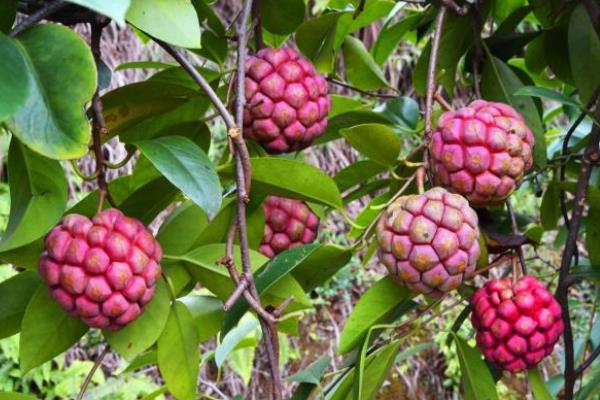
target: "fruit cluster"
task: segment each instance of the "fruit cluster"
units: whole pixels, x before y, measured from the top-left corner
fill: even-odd
[[[91,327],[117,330],[136,319],[142,312],[145,305],[152,299],[157,281],[161,274],[160,260],[162,255],[161,247],[154,237],[138,220],[124,216],[119,210],[109,209],[99,213],[91,219],[81,215],[73,214],[65,216],[59,225],[52,229],[45,239],[45,249],[39,260],[39,271],[49,287],[51,295],[71,316],[79,317]]]

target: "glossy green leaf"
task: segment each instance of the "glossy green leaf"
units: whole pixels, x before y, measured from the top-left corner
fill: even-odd
[[[293,279],[289,274],[322,245],[319,244],[310,244],[287,250],[278,254],[268,262],[265,266],[255,273],[255,280],[256,288],[259,294],[265,293],[284,279]],[[227,332],[232,329],[249,309],[249,304],[242,298],[239,299],[226,315],[222,331]],[[294,296],[294,300],[310,305],[310,302],[301,289],[300,293],[290,293],[288,294]]]
[[[316,139],[315,144],[320,144],[341,138],[339,133],[341,129],[356,126],[354,125],[372,123],[392,125],[394,122],[381,113],[365,110],[352,110],[350,111],[341,113],[328,120],[328,126],[325,134]]]
[[[340,191],[343,192],[374,177],[380,173],[386,170],[386,167],[371,160],[360,160],[343,169],[334,176],[334,179]]]
[[[535,138],[535,144],[533,153],[535,165],[542,169],[546,164],[546,145],[544,132],[540,116],[534,102],[531,98],[513,95],[519,88],[523,87],[523,83],[511,68],[502,61],[494,57],[491,61],[489,60],[485,63],[481,80],[481,89],[483,97],[489,100],[495,100],[510,104],[519,112],[523,115]]]
[[[274,34],[285,35],[293,33],[304,20],[306,5],[303,0],[261,0],[260,5],[261,7],[260,12],[263,25],[263,28]]]
[[[351,249],[331,244],[324,244],[315,249],[290,272],[293,276],[307,293],[326,282],[350,261],[353,254]],[[318,275],[314,272],[318,270]]]
[[[347,13],[341,16],[338,25],[334,46],[337,49],[343,44],[346,37],[352,33],[357,31],[387,16],[394,6],[395,2],[388,0],[366,0],[362,12],[358,13]]]
[[[22,322],[19,349],[20,347],[19,359],[22,372],[25,373],[62,353],[75,343],[87,332],[88,328],[81,320],[69,317],[65,311],[50,297],[47,287],[41,285],[36,291],[27,306]]]
[[[569,51],[569,57],[573,78],[580,95],[582,103],[586,104],[592,97],[600,84],[600,76],[597,70],[594,66],[600,64],[600,39],[591,21],[586,8],[584,4],[579,4],[572,13],[569,25],[568,35]]]
[[[115,72],[128,69],[162,69],[176,67],[176,65],[162,62],[154,61],[132,61],[130,62],[125,62],[116,66],[114,70]]]
[[[347,36],[344,41],[343,48],[345,71],[348,81],[357,88],[364,90],[380,89],[389,86],[382,71],[371,55],[360,40],[351,36]]]
[[[241,324],[227,333],[215,351],[215,361],[218,367],[221,367],[224,363],[227,357],[235,348],[243,340],[259,327],[259,322],[256,318],[252,317],[240,323]]]
[[[25,102],[28,96],[29,86],[30,82],[27,73],[27,66],[18,46],[17,42],[0,33],[0,59],[4,60],[0,64],[0,93],[4,93],[0,98],[0,121],[4,121],[20,108]],[[0,13],[4,11],[0,6]]]
[[[372,325],[378,324],[393,312],[396,307],[414,296],[407,288],[396,285],[388,276],[380,280],[365,292],[358,302],[347,320],[340,337],[340,344],[337,351],[341,354],[349,352],[362,340]]]
[[[422,17],[420,13],[412,13],[414,14],[409,14],[393,25],[389,25],[389,22],[383,27],[370,51],[375,61],[380,65],[386,62],[391,53],[397,48],[399,43],[407,32],[415,27]]]
[[[537,366],[528,370],[528,381],[531,389],[534,395],[535,400],[552,400],[553,398],[546,387],[545,381]]]
[[[456,334],[452,333],[454,337],[461,369],[463,386],[466,400],[497,400],[498,396],[496,388],[496,384],[488,368],[483,360],[481,352],[478,348],[469,346],[466,341]]]
[[[219,179],[206,153],[190,140],[179,136],[166,136],[147,141],[141,141],[134,143],[141,151],[167,179],[180,189],[210,216],[214,216],[220,207],[221,199],[221,188]]]
[[[332,72],[335,52],[333,48],[338,20],[344,13],[338,12],[331,12],[306,21],[297,29],[295,36],[297,47],[306,57],[312,61],[318,71],[323,72]]]
[[[537,97],[561,103],[561,104],[571,106],[580,109],[581,105],[575,100],[562,94],[546,88],[534,86],[523,86],[513,93],[514,96],[526,96]]]
[[[19,51],[24,63],[15,64],[14,68],[22,68],[27,76],[23,81],[28,89],[27,98],[5,123],[9,130],[31,149],[50,158],[59,159],[79,158],[87,152],[91,133],[90,126],[84,111],[84,106],[91,98],[96,88],[96,70],[92,55],[85,41],[76,33],[64,26],[53,24],[41,24],[33,27],[22,33],[17,40]],[[61,64],[61,74],[56,73],[57,63]],[[64,76],[69,76],[69,83],[65,84]]]
[[[214,7],[212,7],[212,0],[192,0],[192,3],[195,9],[198,16],[198,19],[201,25],[205,22],[208,27],[215,33],[220,36],[225,35],[225,28],[217,13],[215,11]]]
[[[30,243],[46,234],[61,218],[67,203],[67,184],[62,167],[58,161],[48,159],[28,149],[17,140],[13,139],[10,146],[8,163],[9,183],[11,190],[11,207],[8,225],[0,240],[0,252],[14,249]]]
[[[340,133],[348,142],[355,149],[372,160],[382,165],[390,167],[396,164],[401,150],[402,142],[398,135],[392,129],[385,125],[379,124],[364,124],[341,130]]]
[[[600,265],[600,224],[596,223],[596,221],[600,221],[600,207],[594,205],[589,207],[588,214],[588,222],[586,225],[586,238],[585,242],[586,248],[588,252],[590,261],[592,265]]]
[[[36,399],[38,398],[33,395],[20,393],[12,392],[0,392],[0,400],[38,400]]]
[[[18,274],[0,283],[0,338],[4,338],[12,335],[20,331],[22,319],[27,306],[34,293],[41,286],[42,281],[37,273],[27,271]]]
[[[542,226],[545,230],[551,230],[556,228],[559,219],[561,215],[561,210],[558,206],[560,199],[559,194],[560,192],[555,182],[556,181],[551,181],[543,195],[540,210],[540,214]]]
[[[183,303],[176,301],[173,306],[163,332],[158,339],[157,346],[157,353],[158,367],[170,393],[178,399],[191,399],[195,398],[200,359],[197,330],[191,314]]]
[[[0,258],[3,262],[12,264],[18,267],[24,268],[31,271],[37,271],[39,256],[44,248],[44,243],[43,238],[41,238],[27,245],[15,249],[0,253]]]
[[[300,382],[293,395],[291,400],[307,400],[314,389],[318,386],[323,375],[331,362],[331,356],[325,355],[316,360],[303,370],[289,377],[288,380]]]
[[[115,332],[104,331],[104,335],[109,345],[119,353],[123,357],[128,360],[132,360],[153,345],[161,334],[169,317],[170,299],[168,289],[164,281],[161,280],[157,282],[155,293],[153,299],[145,307],[142,315],[122,329]]]
[[[131,0],[131,4],[126,15],[127,21],[139,29],[159,39],[177,46],[188,48],[201,48],[201,33],[196,12],[190,0]]]
[[[148,365],[157,363],[157,354],[156,350],[151,350],[144,353],[135,358],[125,369],[120,372],[124,373],[133,372],[136,370]]]
[[[215,297],[210,296],[190,295],[177,299],[187,307],[191,314],[197,329],[199,342],[201,343],[215,336],[220,331],[225,314],[222,301]]]
[[[0,32],[7,33],[9,32],[14,23],[16,18],[18,0],[0,0]]]
[[[200,233],[205,229],[208,224],[208,219],[205,213],[197,205],[190,201],[187,201],[182,204],[163,222],[157,235],[157,239],[161,244],[164,253],[176,255],[182,254],[190,250]]]
[[[382,114],[399,126],[410,129],[415,130],[417,126],[420,116],[419,104],[412,98],[404,96],[398,96],[384,103],[384,108]]]
[[[333,180],[322,171],[317,168],[305,163],[293,160],[273,157],[262,157],[258,158],[251,158],[252,172],[252,191],[258,191],[272,195],[294,198],[338,208],[342,206],[341,197],[338,189]],[[229,165],[220,171],[222,177],[233,178],[233,167]]]
[[[88,8],[112,19],[120,25],[125,25],[125,16],[130,5],[131,0],[113,0],[109,1],[101,0],[66,0],[68,1]]]

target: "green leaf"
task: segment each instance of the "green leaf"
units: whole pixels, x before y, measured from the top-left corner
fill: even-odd
[[[394,166],[397,162],[401,150],[402,142],[398,135],[392,129],[385,125],[379,124],[365,124],[353,126],[354,127],[341,130],[340,133],[348,142],[353,147],[358,151],[372,160],[382,165],[390,167]]]
[[[540,168],[544,168],[546,164],[546,148],[545,137],[542,123],[536,106],[532,99],[527,97],[511,95],[524,85],[512,69],[498,58],[493,57],[491,60],[486,61],[481,80],[481,89],[483,97],[489,100],[500,101],[512,105],[516,110],[522,114],[533,134],[535,139],[535,145],[533,150],[534,162]]]
[[[260,13],[262,20],[263,28],[272,33],[279,35],[285,35],[293,33],[302,23],[304,19],[306,8],[304,0],[261,0],[260,5]]]
[[[197,329],[199,342],[201,343],[215,336],[220,331],[225,314],[222,301],[215,297],[210,296],[190,295],[177,299],[187,307],[191,314]]]
[[[5,123],[9,130],[31,149],[48,157],[60,160],[78,158],[86,154],[90,137],[90,126],[84,111],[85,104],[90,100],[96,88],[96,70],[92,55],[85,41],[76,33],[64,26],[53,24],[41,24],[26,30],[16,40],[23,62],[14,65],[13,68],[22,68],[26,75],[25,79],[28,90],[27,98]],[[61,74],[57,74],[57,65],[60,65]],[[65,76],[70,81],[66,85]]]
[[[334,176],[334,180],[338,186],[339,190],[343,192],[374,177],[387,169],[382,165],[371,160],[360,160],[343,169]]]
[[[528,370],[528,381],[531,389],[534,395],[535,400],[552,400],[553,398],[548,391],[546,387],[544,379],[541,374],[537,366]]]
[[[188,196],[210,216],[214,216],[220,207],[221,199],[221,186],[217,175],[207,154],[190,140],[184,137],[176,136],[166,136],[148,141],[141,141],[134,143],[141,151],[167,179],[180,189]]]
[[[172,308],[164,330],[158,339],[157,348],[157,357],[159,369],[169,391],[178,399],[192,399],[196,397],[196,384],[199,370],[200,356],[197,331],[191,314],[183,303],[176,301]]]
[[[559,219],[561,215],[560,207],[558,207],[560,200],[559,196],[560,192],[554,180],[551,180],[542,198],[542,201],[540,209],[540,214],[542,226],[545,230],[551,230],[556,228]]]
[[[573,99],[562,94],[546,88],[534,86],[523,86],[513,93],[514,96],[529,96],[542,98],[561,103],[561,104],[571,106],[581,110],[581,104]]]
[[[37,273],[26,271],[18,274],[0,283],[0,338],[4,338],[12,335],[20,331],[22,319],[28,303],[37,289],[42,283],[42,281]]]
[[[10,147],[8,165],[9,183],[11,190],[11,207],[8,225],[0,240],[0,251],[8,251],[30,243],[41,237],[60,220],[66,207],[67,201],[67,184],[62,167],[59,162],[48,159],[28,149],[16,139],[12,139]]]
[[[351,249],[330,244],[326,244],[320,246],[314,250],[290,272],[293,276],[307,293],[313,290],[324,283],[349,262],[353,254]],[[314,273],[318,270],[318,274]]]
[[[346,37],[352,33],[357,31],[369,25],[378,20],[383,18],[394,8],[395,2],[388,0],[366,0],[363,9],[357,16],[355,13],[346,13],[339,19],[334,46],[336,50],[342,45]]]
[[[364,90],[380,89],[389,86],[382,71],[371,55],[360,40],[351,36],[346,36],[343,47],[345,71],[348,81],[357,88]]]
[[[240,343],[243,340],[259,327],[259,321],[255,318],[250,318],[227,333],[215,351],[215,364],[220,368],[223,364],[228,356]]]
[[[399,126],[410,129],[415,130],[417,127],[420,116],[419,105],[415,100],[409,97],[399,96],[384,103],[384,108],[382,114],[387,117],[390,121],[394,121]]]
[[[568,32],[569,56],[572,73],[575,84],[578,90],[583,104],[587,104],[597,89],[600,85],[600,77],[595,66],[600,64],[600,39],[597,34],[584,4],[579,4],[572,13]]]
[[[162,62],[154,61],[132,61],[130,62],[125,62],[117,66],[114,70],[115,72],[128,69],[162,69],[176,67],[176,65]]]
[[[180,47],[191,48],[201,48],[201,33],[196,12],[190,0],[131,0],[131,4],[126,15],[127,21],[139,29],[155,37],[164,41]]]
[[[157,282],[156,289],[153,299],[145,306],[144,311],[140,317],[119,331],[114,332],[104,331],[103,333],[109,345],[119,353],[123,357],[128,360],[132,360],[147,349],[154,344],[163,331],[169,315],[170,303],[170,299],[168,289],[164,281],[161,280]]]
[[[400,304],[412,298],[413,294],[405,287],[401,287],[394,283],[391,278],[385,277],[375,284],[364,293],[352,311],[342,331],[338,351],[341,354],[351,351],[364,337],[372,325],[378,324],[387,317],[391,315]]]
[[[32,395],[13,392],[0,392],[0,400],[37,400],[37,397],[36,397]]]
[[[331,356],[325,355],[316,360],[303,370],[289,377],[288,380],[300,382],[300,384],[295,391],[291,399],[292,400],[307,400],[314,389],[318,386],[323,375],[331,362]]]
[[[463,386],[466,400],[491,400],[498,399],[496,388],[496,384],[488,368],[484,362],[481,353],[479,349],[469,346],[467,342],[459,336],[452,332],[457,348],[457,352],[461,369]]]
[[[15,249],[0,253],[0,258],[3,262],[11,264],[18,267],[37,272],[39,256],[44,249],[44,240],[41,238],[27,245]]]
[[[119,25],[124,26],[125,24],[125,16],[130,5],[131,0],[113,0],[109,1],[99,0],[66,0],[90,9],[106,16],[116,21]]]
[[[225,28],[221,20],[217,14],[212,6],[212,0],[192,0],[192,3],[195,9],[198,16],[198,19],[201,26],[206,20],[206,25],[215,33],[220,36],[225,35]]]
[[[316,139],[315,144],[320,144],[335,140],[340,138],[339,131],[344,128],[352,127],[361,124],[374,123],[392,125],[392,122],[384,114],[365,110],[352,110],[350,111],[341,113],[328,120],[328,126],[325,134]]]
[[[2,0],[0,3],[0,32],[8,33],[12,27],[15,21],[16,17],[18,1],[16,0]],[[15,82],[20,82],[19,80],[15,80]],[[0,76],[2,76],[1,72]],[[0,39],[1,41],[1,34]],[[5,60],[4,58],[1,59]]]
[[[600,220],[600,209],[597,205],[593,205],[589,207],[588,216],[588,222],[586,225],[586,237],[585,244],[588,251],[590,261],[592,265],[600,265],[600,224],[596,224],[595,222]]]
[[[273,157],[262,157],[258,158],[251,158],[253,191],[258,191],[272,195],[294,198],[338,208],[342,205],[341,196],[335,182],[321,170],[305,163],[293,160]],[[233,178],[233,165],[229,165],[220,171],[223,177]]]
[[[265,266],[255,273],[255,280],[256,288],[259,294],[265,293],[284,278],[293,279],[289,274],[322,245],[314,243],[287,250],[278,254],[268,262]],[[226,315],[222,331],[227,332],[234,327],[250,307],[244,298],[240,298]],[[288,296],[294,296],[294,300],[307,303],[310,305],[310,301],[304,296],[304,292],[301,289],[300,293],[288,293]]]
[[[0,98],[0,122],[8,118],[24,104],[28,95],[30,82],[27,73],[27,66],[25,60],[22,56],[19,48],[17,42],[0,33],[0,59],[2,59],[2,63],[0,63],[0,91],[3,95]],[[4,16],[4,2],[0,7],[0,15]]]
[[[389,26],[389,22],[385,24],[381,31],[378,35],[374,44],[370,51],[375,61],[380,65],[385,63],[392,52],[397,48],[399,43],[405,35],[408,32],[413,29],[422,17],[421,13],[411,13],[404,17],[399,21],[393,25]]]
[[[183,254],[188,251],[193,247],[195,241],[208,224],[208,218],[201,208],[191,201],[186,201],[179,206],[162,224],[157,235],[157,239],[160,243],[164,254],[169,254],[176,255]]]
[[[36,291],[26,308],[21,327],[19,360],[22,372],[25,373],[62,353],[75,343],[87,332],[88,328],[81,320],[69,317],[65,311],[50,297],[47,287],[41,285]]]
[[[331,12],[306,21],[301,25],[296,32],[295,37],[298,48],[306,57],[312,61],[318,71],[323,72],[332,72],[335,53],[334,47],[333,47],[338,19],[345,13],[338,12]]]

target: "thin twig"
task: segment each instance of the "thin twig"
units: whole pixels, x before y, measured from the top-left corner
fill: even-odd
[[[438,102],[445,111],[454,111],[454,110],[451,104],[446,101],[439,91],[433,95],[435,101]]]
[[[467,14],[469,10],[467,6],[462,7],[457,4],[454,0],[441,0],[444,6],[448,8],[458,15],[463,16],[467,15]]]
[[[110,193],[106,179],[104,160],[104,153],[102,147],[102,135],[108,134],[108,132],[103,115],[103,107],[100,95],[100,89],[98,85],[93,96],[92,101],[93,124],[92,128],[93,150],[96,161],[96,171],[99,194],[98,199],[98,212],[102,211],[104,204],[106,198],[113,207],[118,207]],[[102,32],[105,22],[92,23],[91,32],[91,49],[98,71],[101,64],[101,47],[100,47]]]
[[[369,92],[358,88],[351,85],[345,82],[343,82],[331,77],[327,77],[326,80],[331,83],[345,88],[356,92],[369,97],[388,99],[396,98],[397,96],[395,95],[381,94]]]
[[[10,31],[9,36],[14,37],[21,33],[27,29],[53,14],[63,8],[68,4],[61,0],[57,0],[55,1],[46,3],[38,10],[31,14],[25,19],[17,25]]]
[[[434,93],[436,92],[436,76],[437,60],[443,25],[446,12],[446,7],[442,6],[438,11],[435,22],[435,28],[431,46],[431,49],[428,68],[426,92],[425,126],[425,142],[427,146],[431,138],[433,121],[432,123]]]
[[[105,357],[109,353],[110,348],[107,344],[102,352],[98,356],[95,361],[94,364],[89,372],[86,377],[78,395],[75,400],[82,400],[93,377],[93,376],[102,363]]]
[[[511,222],[512,230],[513,235],[520,235],[519,229],[517,223],[515,214],[512,208],[511,201],[510,199],[507,199],[506,202],[507,211]],[[516,250],[517,252],[521,267],[522,272],[523,276],[527,274],[527,269],[525,263],[524,255],[523,251],[522,246],[518,246]]]
[[[260,0],[254,0],[252,7],[252,14],[254,33],[254,38],[256,50],[257,51],[265,47],[262,30],[261,5]]]

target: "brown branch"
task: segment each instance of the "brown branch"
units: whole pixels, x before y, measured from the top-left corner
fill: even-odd
[[[454,0],[441,0],[443,5],[447,8],[451,10],[455,13],[460,16],[466,16],[469,10],[467,6],[463,6],[463,7],[459,6]]]
[[[425,140],[427,146],[429,142],[432,134],[433,97],[436,90],[436,76],[437,60],[443,25],[446,12],[446,7],[442,6],[438,11],[435,22],[435,28],[431,46],[431,49],[428,68],[426,91],[425,129]]]
[[[600,159],[600,152],[598,148],[600,141],[600,128],[594,124],[591,131],[581,164],[571,219],[568,228],[568,233],[560,268],[558,286],[556,290],[556,298],[561,306],[565,327],[564,333],[565,353],[565,366],[564,375],[565,379],[564,392],[564,399],[569,400],[573,399],[574,389],[577,377],[574,364],[573,332],[572,331],[568,301],[568,292],[573,280],[570,274],[571,261],[577,251],[577,240],[582,217],[585,206],[586,194],[593,166],[597,164]],[[600,97],[596,102],[596,118],[600,118]]]
[[[454,111],[454,110],[451,104],[446,101],[439,91],[433,95],[434,100],[446,111]]]
[[[17,25],[10,31],[9,36],[14,37],[36,24],[42,20],[47,18],[56,12],[67,6],[67,3],[61,0],[57,0],[55,1],[46,3],[39,9],[32,13],[24,20]]]
[[[93,377],[93,376],[102,363],[105,357],[109,353],[110,348],[107,344],[102,352],[98,356],[95,361],[94,364],[89,372],[86,377],[78,395],[75,400],[82,400]]]
[[[104,204],[106,198],[113,207],[118,207],[110,193],[106,179],[106,168],[104,164],[104,153],[102,147],[102,135],[108,134],[108,132],[103,115],[103,107],[100,95],[100,89],[98,85],[92,99],[92,115],[93,124],[92,128],[93,150],[96,161],[96,171],[99,194],[98,199],[98,212],[102,211]],[[91,49],[96,65],[98,72],[101,64],[101,50],[100,46],[103,27],[105,26],[106,21],[93,23],[91,29]]]

